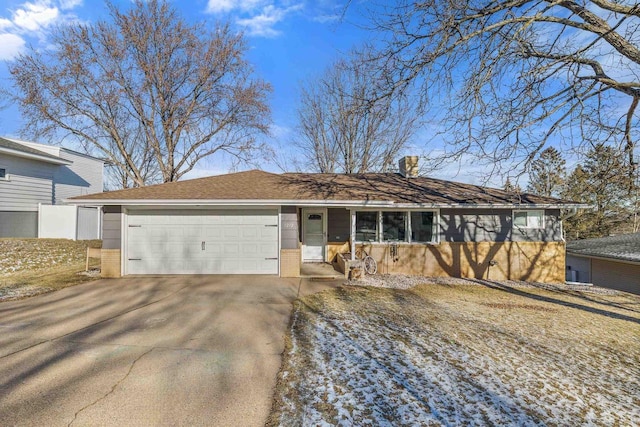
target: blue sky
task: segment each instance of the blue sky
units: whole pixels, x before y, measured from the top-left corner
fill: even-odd
[[[376,34],[365,29],[368,4],[352,0],[345,12],[345,1],[339,0],[197,0],[172,2],[187,20],[213,23],[218,19],[229,20],[237,29],[245,32],[250,47],[248,58],[254,65],[259,76],[272,84],[274,89],[271,99],[273,126],[269,142],[276,150],[287,150],[296,124],[295,113],[299,86],[302,81],[323,71],[334,59],[363,42],[375,42]],[[0,84],[10,84],[7,64],[16,55],[31,46],[38,49],[48,49],[48,32],[52,25],[70,22],[91,22],[106,16],[106,7],[101,0],[4,0],[0,13],[0,69]],[[456,164],[447,166],[432,174],[436,177],[468,182],[480,182],[477,177],[483,174],[486,167],[469,162],[461,166]],[[17,108],[11,106],[0,112],[0,135],[18,137],[23,121]],[[408,154],[421,154],[441,148],[438,140],[433,138],[428,127],[416,135]],[[228,172],[228,162],[212,159],[204,162],[187,176],[194,177]],[[115,4],[128,7],[130,0],[116,0]],[[266,170],[279,171],[273,164],[262,164]],[[488,182],[501,187],[501,177]]]

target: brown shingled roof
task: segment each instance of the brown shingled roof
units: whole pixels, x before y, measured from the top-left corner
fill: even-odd
[[[424,177],[407,178],[395,173],[339,174],[290,173],[275,174],[257,170],[243,172],[114,191],[74,197],[69,200],[107,201],[200,200],[254,200],[359,201],[390,202],[394,203],[448,205],[503,204],[539,204],[543,205],[578,204],[573,202],[527,194],[516,195],[503,190]]]

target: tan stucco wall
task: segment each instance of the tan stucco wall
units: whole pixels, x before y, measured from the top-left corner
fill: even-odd
[[[301,259],[301,249],[281,249],[280,254],[280,277],[300,277]]]
[[[562,283],[565,279],[565,242],[443,242],[435,245],[397,244],[397,258],[391,259],[389,244],[365,244],[364,249],[378,262],[378,274],[398,274],[421,275],[435,277],[449,277],[478,278],[498,280],[517,280],[536,281],[548,283]],[[492,260],[497,264],[490,266]]]
[[[335,256],[339,253],[345,253],[350,251],[350,246],[349,241],[345,242],[331,242],[327,243],[327,262],[331,263],[337,261]]]
[[[116,278],[121,277],[121,254],[120,249],[101,249],[101,277],[106,278]]]

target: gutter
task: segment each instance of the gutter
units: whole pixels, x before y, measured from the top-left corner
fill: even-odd
[[[574,256],[583,258],[596,259],[606,261],[617,262],[627,264],[636,265],[640,265],[640,261],[628,260],[617,258],[602,256],[591,255],[578,253],[570,251],[571,250],[566,250],[566,254]]]
[[[195,207],[208,206],[275,206],[290,205],[302,207],[341,207],[350,208],[357,207],[366,208],[429,209],[458,208],[463,209],[544,209],[569,209],[589,208],[591,205],[579,204],[522,204],[518,203],[510,204],[487,203],[479,204],[468,204],[454,203],[450,204],[436,203],[396,203],[392,201],[333,200],[309,200],[287,199],[262,200],[254,199],[220,199],[216,200],[208,199],[91,199],[74,198],[66,199],[64,203],[91,206],[147,206],[151,207],[166,206],[191,206]]]

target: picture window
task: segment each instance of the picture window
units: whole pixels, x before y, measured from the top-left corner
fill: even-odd
[[[406,241],[406,212],[393,212],[383,211],[382,214],[383,241],[392,241],[390,242]]]
[[[518,228],[539,229],[544,228],[544,211],[540,210],[527,210],[523,211],[513,211],[513,226]]]
[[[355,241],[360,242],[400,242],[423,243],[435,243],[437,238],[436,225],[437,218],[435,211],[356,211]]]
[[[378,219],[378,212],[373,211],[371,212],[356,212],[356,241],[366,242],[373,241],[377,241]]]

